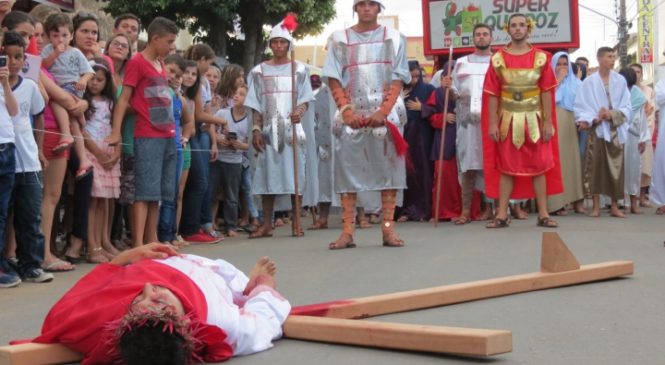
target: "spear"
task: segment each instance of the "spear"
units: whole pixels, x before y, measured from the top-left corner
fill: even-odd
[[[294,225],[294,233],[297,237],[300,236],[301,227],[300,220],[300,206],[298,160],[298,144],[296,124],[292,123],[293,157],[294,169],[294,186],[295,192],[292,210]],[[290,55],[291,61],[291,90],[292,94],[291,105],[291,111],[293,114],[296,110],[297,104],[296,75],[297,66],[295,58],[295,48],[291,43],[291,51]],[[283,25],[289,32],[293,33],[298,26],[295,13],[289,13],[284,20]]]
[[[445,139],[446,123],[447,125],[446,117],[448,110],[449,97],[450,91],[447,87],[444,92],[444,100],[443,119],[440,139],[438,161],[443,161]],[[437,172],[436,187],[435,213],[434,222],[434,226],[437,227],[438,225],[440,213],[441,182],[442,176],[442,164],[439,162],[439,168]],[[450,77],[452,67],[453,47],[453,43],[451,38],[449,49],[446,75]]]

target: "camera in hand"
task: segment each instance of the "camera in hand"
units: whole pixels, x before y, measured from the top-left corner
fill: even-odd
[[[7,65],[7,56],[0,56],[0,67],[6,67]]]
[[[237,140],[237,133],[235,132],[228,132],[227,137],[228,139],[233,140]]]

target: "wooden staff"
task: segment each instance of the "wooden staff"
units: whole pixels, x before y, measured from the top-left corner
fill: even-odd
[[[445,134],[447,123],[446,118],[448,110],[449,94],[449,88],[445,88],[444,101],[443,119],[441,131],[440,146],[439,150],[438,161],[443,161],[445,138]],[[438,225],[440,214],[441,181],[442,177],[442,166],[440,162],[437,174],[436,185],[435,215],[434,220],[434,226],[437,227]],[[447,76],[450,77],[452,67],[453,45],[451,38],[450,43],[447,66]]]
[[[300,207],[298,161],[298,143],[296,125],[292,121],[293,154],[294,170],[294,182],[295,194],[293,212],[293,218],[296,237],[300,237],[300,232],[301,228],[300,221]],[[296,69],[297,67],[295,59],[295,50],[292,46],[291,55],[291,76],[292,98],[291,113],[295,113],[297,105],[296,74]],[[303,121],[299,121],[300,124]]]

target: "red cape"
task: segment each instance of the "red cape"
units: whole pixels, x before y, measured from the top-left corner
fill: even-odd
[[[119,266],[111,264],[101,264],[77,282],[51,309],[44,322],[41,335],[32,341],[39,343],[59,343],[84,354],[83,364],[98,364],[113,363],[117,356],[117,350],[114,345],[112,328],[108,328],[109,324],[120,319],[127,313],[132,301],[148,282],[166,287],[173,291],[182,302],[186,313],[190,314],[193,321],[198,322],[196,338],[203,343],[202,351],[196,353],[205,361],[216,362],[229,359],[233,354],[232,348],[224,341],[228,335],[218,327],[205,324],[208,311],[205,297],[196,284],[183,273],[167,265],[151,260],[144,260],[130,266]]]
[[[501,172],[498,168],[497,157],[498,143],[490,139],[488,134],[489,124],[489,112],[488,103],[490,94],[484,91],[483,94],[481,118],[483,145],[483,160],[486,195],[491,198],[495,199],[499,198]],[[543,146],[550,146],[554,161],[554,166],[545,172],[547,191],[547,195],[555,195],[563,192],[563,185],[561,171],[559,149],[557,133],[558,129],[556,116],[555,89],[550,90],[552,112],[550,116],[555,130],[555,135],[548,143],[544,143]],[[514,187],[511,195],[511,199],[527,199],[536,197],[533,189],[532,176],[514,176]],[[543,52],[547,55],[547,60],[546,64],[543,68],[543,73],[548,72],[553,74],[551,67],[551,53],[534,48],[529,53],[538,51]],[[490,74],[494,73],[493,66],[490,64],[485,80],[486,85],[491,77]],[[512,66],[509,61],[511,55],[502,51],[502,49],[497,52],[503,52],[508,67]],[[517,58],[523,60],[528,59],[527,54]],[[500,107],[500,97],[499,99],[499,109]],[[508,138],[511,138],[510,133]]]

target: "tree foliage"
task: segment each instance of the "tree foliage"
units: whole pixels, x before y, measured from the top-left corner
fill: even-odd
[[[266,33],[263,25],[271,26],[277,23],[290,11],[298,14],[299,27],[295,34],[296,37],[320,33],[324,27],[335,15],[334,0],[161,0],[106,0],[105,10],[115,16],[124,13],[132,13],[137,15],[145,26],[158,15],[174,20],[181,28],[185,28],[199,40],[208,44],[222,57],[229,55],[240,55],[229,59],[230,62],[241,63],[247,70],[262,60],[266,44]],[[240,31],[244,37],[238,36]]]

